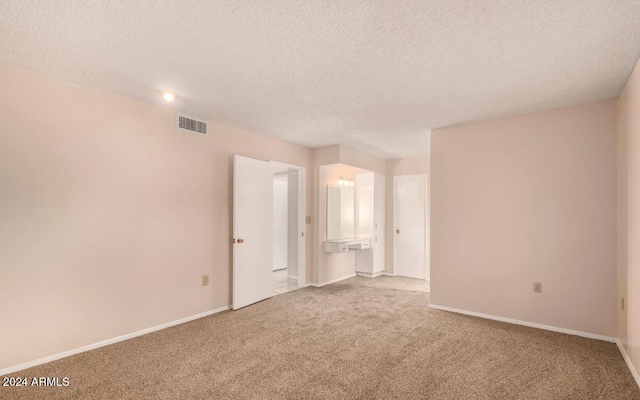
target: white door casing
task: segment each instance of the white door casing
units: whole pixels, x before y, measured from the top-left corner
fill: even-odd
[[[274,217],[273,224],[273,239],[274,243],[273,250],[273,270],[287,269],[288,265],[288,259],[289,225],[288,216],[289,212],[288,205],[289,187],[288,182],[289,176],[287,172],[286,174],[274,175],[273,180],[273,192],[274,196],[273,207],[273,213]]]
[[[428,263],[427,250],[427,218],[428,214],[427,197],[427,174],[417,174],[419,175],[394,176],[394,275],[423,279],[429,279],[427,268]]]
[[[236,155],[234,160],[233,195],[233,247],[232,308],[235,310],[268,298],[272,296],[273,225],[273,167],[267,162]]]

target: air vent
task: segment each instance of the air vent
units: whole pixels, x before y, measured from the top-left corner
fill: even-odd
[[[182,115],[178,115],[178,128],[181,129],[190,131],[202,134],[207,134],[207,123],[205,122],[196,120]]]

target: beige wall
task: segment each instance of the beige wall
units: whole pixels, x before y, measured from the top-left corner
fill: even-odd
[[[386,162],[385,160],[349,147],[345,145],[339,145],[339,163],[352,166],[366,170],[384,174],[386,173]]]
[[[385,263],[386,267],[385,272],[389,273],[393,273],[394,229],[395,218],[394,209],[394,176],[421,174],[429,174],[430,168],[430,162],[429,155],[424,156],[389,160],[386,163],[385,208]]]
[[[0,250],[0,310],[2,317],[0,348],[0,369],[221,307],[230,305],[232,169],[233,154],[300,165],[307,168],[307,211],[312,209],[311,149],[212,123],[207,137],[175,129],[175,112],[171,109],[135,101],[128,98],[67,83],[0,64]],[[307,237],[307,276],[311,273],[312,242],[310,233]],[[202,274],[210,274],[210,286],[201,287]]]
[[[616,332],[616,112],[614,100],[440,129],[431,132],[431,303],[438,305],[613,337]],[[532,293],[533,281],[543,282],[543,294]]]
[[[618,144],[618,303],[624,296],[626,304],[624,310],[618,304],[618,336],[636,369],[640,371],[640,213],[640,68],[637,64],[618,100],[617,132]]]

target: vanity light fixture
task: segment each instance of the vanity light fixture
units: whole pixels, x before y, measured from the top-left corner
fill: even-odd
[[[341,176],[338,180],[338,186],[341,187],[354,187],[354,183],[353,179],[347,178],[345,178]]]

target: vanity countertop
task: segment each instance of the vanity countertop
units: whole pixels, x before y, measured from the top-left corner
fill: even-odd
[[[343,239],[327,240],[324,242],[338,243],[349,242],[363,240],[369,240],[365,238],[359,239],[361,238],[345,238]]]
[[[370,246],[370,238],[349,238],[345,239],[329,240],[324,242],[324,251],[333,253],[336,252],[346,252],[351,249],[356,250],[368,249]]]

